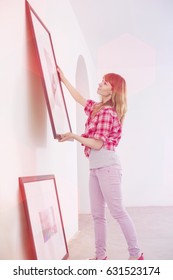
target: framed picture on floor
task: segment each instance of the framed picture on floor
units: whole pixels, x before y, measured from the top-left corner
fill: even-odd
[[[20,177],[19,180],[19,184],[22,196],[23,201],[31,239],[34,259],[43,260],[56,260],[67,259],[68,255],[68,249],[65,234],[60,206],[56,184],[54,175],[46,175],[42,176]]]
[[[61,83],[59,75],[57,71],[57,64],[54,50],[51,35],[49,31],[45,25],[28,2],[26,0],[27,14],[28,18],[31,28],[36,48],[38,57],[40,73],[46,102],[47,107],[52,129],[53,135],[55,139],[59,139],[60,135],[67,132],[72,132],[68,113],[65,100]]]

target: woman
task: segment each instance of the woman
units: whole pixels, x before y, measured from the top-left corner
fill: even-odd
[[[112,216],[116,219],[119,224],[127,242],[130,260],[143,260],[143,254],[140,254],[140,250],[138,244],[134,225],[123,205],[122,201],[121,186],[121,180],[122,172],[120,163],[117,155],[115,149],[118,145],[122,131],[122,126],[127,109],[126,94],[126,82],[120,75],[113,73],[105,74],[99,86],[97,92],[101,97],[101,102],[97,103],[91,100],[86,100],[70,83],[65,77],[61,70],[58,67],[58,70],[61,80],[75,100],[84,107],[84,110],[88,117],[85,126],[85,133],[80,136],[73,133],[62,134],[59,141],[62,142],[72,139],[76,140],[85,146],[85,155],[89,158],[90,172],[89,188],[91,209],[94,222],[95,238],[95,260],[107,260],[106,247],[106,230],[105,207],[106,202]]]

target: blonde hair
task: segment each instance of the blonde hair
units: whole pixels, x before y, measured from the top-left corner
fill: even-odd
[[[122,125],[127,111],[127,106],[126,87],[126,83],[124,79],[120,75],[113,73],[109,73],[105,75],[104,76],[105,81],[110,83],[112,87],[112,94],[111,99],[104,103],[100,103],[96,106],[95,107],[93,111],[93,115],[95,115],[102,107],[110,105],[108,106],[111,106],[115,110],[118,116],[120,122]]]

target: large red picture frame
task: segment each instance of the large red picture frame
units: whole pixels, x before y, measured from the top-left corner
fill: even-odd
[[[33,259],[44,260],[58,260],[67,259],[69,255],[68,250],[65,233],[61,211],[60,206],[57,189],[56,183],[54,175],[44,175],[42,176],[19,177],[19,184],[21,192],[24,205],[29,232],[33,253]]]
[[[31,29],[31,30],[37,51],[39,64],[40,74],[44,91],[45,98],[52,129],[53,135],[55,139],[59,139],[61,134],[68,132],[72,132],[70,121],[64,96],[62,87],[59,75],[57,71],[57,63],[51,36],[50,32],[34,10],[26,0],[26,5],[27,15]]]

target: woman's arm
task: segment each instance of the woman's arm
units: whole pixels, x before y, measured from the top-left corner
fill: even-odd
[[[66,78],[63,73],[59,67],[57,67],[57,70],[59,74],[61,80],[76,102],[83,106],[85,106],[87,101],[80,93],[76,90]]]
[[[102,149],[101,148],[103,145],[103,141],[99,139],[98,140],[93,138],[86,138],[70,132],[69,133],[61,134],[61,140],[60,138],[59,142],[62,142],[72,139],[76,140],[85,146],[89,147],[96,150]]]

